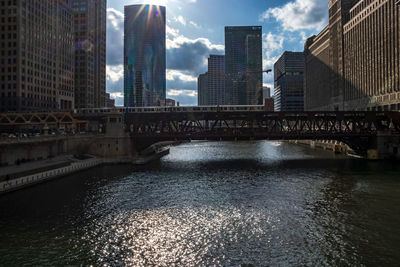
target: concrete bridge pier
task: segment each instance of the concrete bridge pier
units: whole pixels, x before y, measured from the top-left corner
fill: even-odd
[[[400,136],[391,134],[391,131],[378,131],[377,136],[367,152],[367,157],[372,160],[387,159],[395,159],[400,160]]]

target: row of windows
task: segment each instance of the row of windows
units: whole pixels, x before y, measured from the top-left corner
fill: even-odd
[[[7,20],[4,16],[0,18],[0,22],[2,23],[6,23],[6,22],[10,23],[14,23],[17,22],[17,18],[15,17],[8,17]]]

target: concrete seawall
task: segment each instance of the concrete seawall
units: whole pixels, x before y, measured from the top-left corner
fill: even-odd
[[[128,158],[118,158],[114,159],[108,158],[93,158],[72,163],[68,166],[38,173],[6,181],[0,183],[0,195],[3,194],[21,189],[52,180],[58,178],[69,175],[96,167],[104,165],[125,164],[142,165],[161,158],[169,153],[169,149],[163,149],[151,155],[144,157],[138,157],[134,159],[130,157]]]
[[[314,149],[318,149],[329,150],[333,152],[338,154],[351,155],[355,155],[355,152],[347,145],[341,142],[332,140],[294,140],[289,142],[302,145],[308,146]]]

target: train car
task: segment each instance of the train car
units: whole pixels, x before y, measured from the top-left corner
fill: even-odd
[[[92,114],[99,114],[122,113],[150,113],[187,112],[194,112],[192,113],[201,112],[244,112],[248,111],[250,112],[259,111],[263,111],[265,110],[264,106],[260,105],[254,106],[246,106],[242,105],[232,106],[224,105],[222,106],[186,106],[164,107],[133,107],[125,108],[126,107],[113,108],[76,109],[74,111],[75,114],[83,115]]]

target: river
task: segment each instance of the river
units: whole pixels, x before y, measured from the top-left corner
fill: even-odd
[[[171,154],[159,161],[143,167],[124,165],[97,168],[0,197],[0,266],[20,266],[24,265],[45,266],[65,265],[144,266],[335,266],[398,266],[400,258],[400,165],[395,162],[375,162],[335,155],[329,152],[286,143],[261,141],[257,142],[195,142],[171,148]]]

